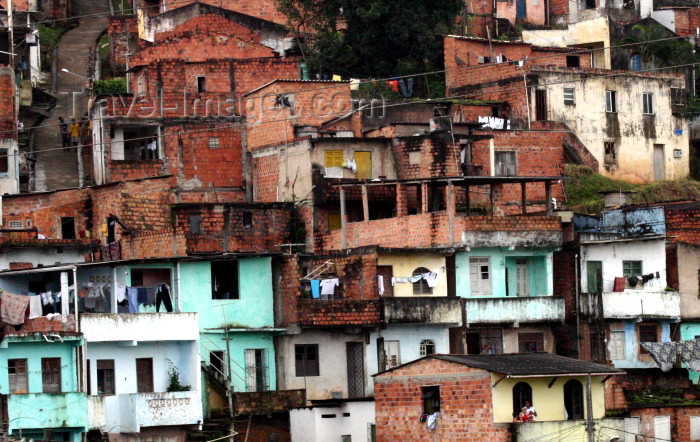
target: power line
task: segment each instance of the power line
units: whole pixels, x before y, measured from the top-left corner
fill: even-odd
[[[294,116],[285,118],[253,123],[241,122],[230,124],[225,124],[212,128],[196,129],[176,132],[178,136],[185,134],[208,132],[230,128],[255,126],[281,122],[298,120],[306,117],[303,116]],[[561,84],[569,84],[587,81],[594,79],[611,77],[629,75],[628,71],[616,71],[613,73],[589,76],[584,79],[555,81],[547,83],[538,84],[538,86],[549,86]],[[418,103],[432,103],[434,99],[424,99],[405,102],[399,102],[384,104],[383,107],[387,108],[411,105]],[[634,71],[637,73],[651,72],[700,65],[700,62],[672,66],[653,68],[641,71]],[[466,98],[470,98],[476,95],[482,95],[494,92],[495,90],[476,91],[472,93],[447,97],[444,99]],[[353,113],[361,111],[363,109],[357,109],[352,111],[330,112],[326,115],[330,118],[350,115]],[[46,152],[62,150],[65,147],[57,145],[52,148],[39,150],[34,152],[36,154]],[[155,137],[151,136],[137,137],[123,140],[123,142],[149,140]],[[498,88],[497,91],[520,90],[525,86],[518,86],[510,88]],[[99,143],[91,143],[91,146],[102,146],[108,143],[106,140]],[[246,118],[246,116],[231,117],[234,118]],[[565,131],[569,133],[576,133],[572,131]],[[4,154],[6,158],[10,154]],[[93,119],[88,121],[95,121],[94,117]],[[166,135],[161,135],[162,139]]]

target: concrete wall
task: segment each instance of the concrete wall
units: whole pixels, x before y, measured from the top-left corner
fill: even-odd
[[[20,429],[26,437],[25,429],[36,429],[43,434],[43,428],[67,429],[71,434],[71,441],[79,441],[81,432],[87,427],[87,402],[85,393],[72,392],[74,393],[48,394],[34,393],[23,395],[15,394],[8,396],[8,411],[9,433],[16,432]]]
[[[557,72],[541,72],[540,81],[551,86],[543,86],[547,91],[547,119],[567,124],[578,136],[596,158],[601,166],[599,171],[604,175],[634,183],[654,182],[654,144],[664,145],[664,158],[665,178],[675,180],[685,178],[689,172],[689,131],[687,120],[671,115],[671,87],[684,87],[683,78],[653,78],[635,75],[602,78],[584,77],[577,73]],[[614,142],[618,151],[616,164],[606,165],[604,161],[604,142]],[[617,113],[606,113],[605,90],[615,90],[617,94]],[[642,93],[654,93],[654,115],[643,115]],[[575,105],[564,105],[564,88],[573,88],[575,92]],[[530,105],[531,116],[535,115],[535,99],[532,91]],[[674,157],[674,151],[680,151],[680,158]],[[674,133],[680,129],[680,136]]]
[[[625,332],[625,360],[612,360],[613,365],[617,368],[625,369],[630,368],[657,368],[658,366],[649,354],[640,354],[639,349],[639,337],[637,329],[638,321],[618,321],[609,323],[609,331],[617,331],[621,330]],[[658,321],[658,330],[659,342],[670,342],[670,321],[664,321]]]
[[[517,435],[513,442],[524,442],[534,440],[547,440],[547,438],[561,435],[567,439],[574,440],[585,440],[587,435],[585,424],[587,422],[580,420],[568,420],[564,421],[553,421],[515,424],[517,429]],[[602,441],[604,436],[611,437],[616,436],[620,437],[620,440],[627,441],[626,436],[625,419],[613,418],[606,419],[596,419],[595,424],[599,430],[600,438]]]
[[[503,349],[504,353],[519,353],[518,336],[521,333],[543,333],[544,338],[543,351],[550,353],[555,353],[555,340],[550,326],[544,325],[532,325],[527,327],[507,328],[503,328]]]
[[[277,346],[277,361],[279,389],[293,389],[306,388],[306,394],[307,400],[324,399],[331,399],[333,392],[341,392],[344,399],[348,397],[346,342],[364,342],[362,335],[314,330],[305,330],[300,335],[288,335],[280,337]],[[318,344],[320,376],[297,377],[295,371],[295,344]],[[365,356],[365,372],[368,372],[367,359]],[[365,355],[369,354],[365,350]]]
[[[603,293],[603,314],[606,319],[615,318],[637,318],[641,317],[666,318],[678,319],[681,315],[681,306],[678,292],[672,291],[667,291],[651,292],[640,290],[626,290],[623,292]]]
[[[358,402],[346,402],[339,406],[319,406],[311,408],[300,408],[290,410],[290,424],[292,442],[321,442],[341,440],[342,436],[349,435],[353,441],[371,440],[370,426],[375,423],[374,401],[362,401]],[[325,418],[321,415],[330,416]]]
[[[86,314],[80,315],[81,325],[81,330],[88,342],[117,342],[121,343],[131,341],[135,343],[165,341],[197,341],[199,336],[197,313],[161,313],[135,314]]]
[[[552,378],[527,378],[517,379],[507,378],[502,380],[492,391],[495,423],[502,423],[513,422],[513,387],[519,382],[527,382],[532,389],[532,404],[537,410],[537,421],[555,421],[564,420],[564,387],[565,383],[572,379],[578,380],[585,389],[586,377],[560,377],[549,387]],[[592,380],[593,418],[598,419],[605,417],[604,385],[602,376],[593,376]],[[494,384],[500,377],[498,373],[491,373]],[[584,411],[586,408],[586,403],[584,398]]]
[[[449,328],[445,326],[435,325],[389,325],[386,329],[370,333],[370,344],[366,347],[367,377],[368,394],[373,394],[374,385],[372,376],[378,372],[377,349],[377,338],[382,337],[385,341],[399,341],[399,364],[408,363],[421,357],[420,352],[420,345],[422,340],[429,339],[435,343],[435,351],[439,354],[446,354],[450,353],[449,339]]]
[[[274,326],[271,257],[256,257],[238,259],[239,299],[212,299],[211,262],[190,262],[181,264],[181,310],[198,312],[200,329],[206,329],[221,328],[227,326],[233,328],[252,328],[269,327]]]
[[[679,285],[680,303],[681,318],[685,319],[695,319],[700,318],[700,299],[697,298],[700,294],[700,290],[698,278],[700,269],[700,247],[688,244],[681,243],[677,243],[677,254]]]
[[[562,297],[540,296],[538,297],[497,297],[492,299],[482,298],[472,298],[466,300],[466,321],[471,324],[484,323],[521,323],[551,321],[563,321],[565,317],[565,301]]]
[[[587,261],[602,261],[603,292],[612,292],[614,284],[614,277],[623,277],[623,261],[642,261],[642,273],[646,274],[659,272],[660,278],[651,279],[642,289],[638,283],[637,289],[647,292],[656,292],[663,291],[667,285],[666,276],[666,265],[665,242],[665,239],[614,242],[595,244],[581,244],[581,285],[582,293],[588,293],[587,268]]]
[[[566,47],[588,45],[599,45],[602,47],[610,47],[610,35],[609,22],[607,17],[602,17],[577,23],[569,24],[567,29],[543,30],[523,30],[522,35],[523,41],[534,45],[552,47]],[[610,69],[611,67],[610,50],[593,51],[593,66],[581,66],[584,67],[590,67]]]
[[[491,297],[516,296],[516,259],[523,258],[528,260],[528,265],[531,296],[551,296],[553,292],[552,249],[535,250],[529,249],[504,250],[500,248],[473,248],[468,252],[460,252],[455,254],[457,296],[464,297],[471,297],[471,292],[469,270],[469,257],[489,257],[491,272]],[[508,284],[506,284],[506,268],[508,272]]]
[[[51,266],[58,263],[63,264],[83,262],[85,254],[89,249],[79,249],[66,247],[62,249],[62,253],[58,253],[56,249],[48,248],[42,248],[40,251],[36,249],[16,249],[4,251],[0,256],[0,270],[10,270],[10,263],[31,263],[33,267],[44,266]]]
[[[387,265],[393,267],[393,273],[394,277],[410,277],[417,268],[422,267],[426,268],[431,271],[438,271],[438,286],[433,288],[432,292],[432,296],[443,296],[447,296],[447,282],[445,268],[445,258],[441,255],[426,253],[410,253],[412,254],[390,255],[380,255],[378,261],[378,265]],[[394,287],[394,296],[398,297],[405,296],[413,296],[413,284],[409,283],[397,283]],[[385,286],[390,285],[392,281],[384,281]],[[431,296],[431,295],[421,295],[424,296]]]
[[[27,359],[28,381],[29,393],[42,393],[42,377],[41,358],[61,358],[61,392],[74,392],[78,390],[77,381],[77,364],[73,344],[57,342],[52,343],[44,342],[9,342],[7,337],[0,346],[0,367],[7,367],[8,359]],[[9,394],[9,379],[6,369],[0,378],[0,394]]]

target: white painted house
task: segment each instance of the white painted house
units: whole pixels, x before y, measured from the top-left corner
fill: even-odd
[[[290,421],[292,442],[363,441],[371,441],[376,440],[375,429],[375,404],[373,398],[363,398],[361,399],[317,401],[310,407],[297,408],[290,410]]]

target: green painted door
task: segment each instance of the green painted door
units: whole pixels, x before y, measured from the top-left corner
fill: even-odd
[[[588,293],[598,293],[597,274],[600,269],[602,274],[602,261],[587,261],[587,281]]]

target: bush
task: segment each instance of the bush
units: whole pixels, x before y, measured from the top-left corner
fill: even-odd
[[[100,95],[104,94],[109,95],[118,95],[127,93],[126,82],[126,78],[120,77],[122,78],[109,79],[96,81],[94,84],[94,92],[96,95]]]

